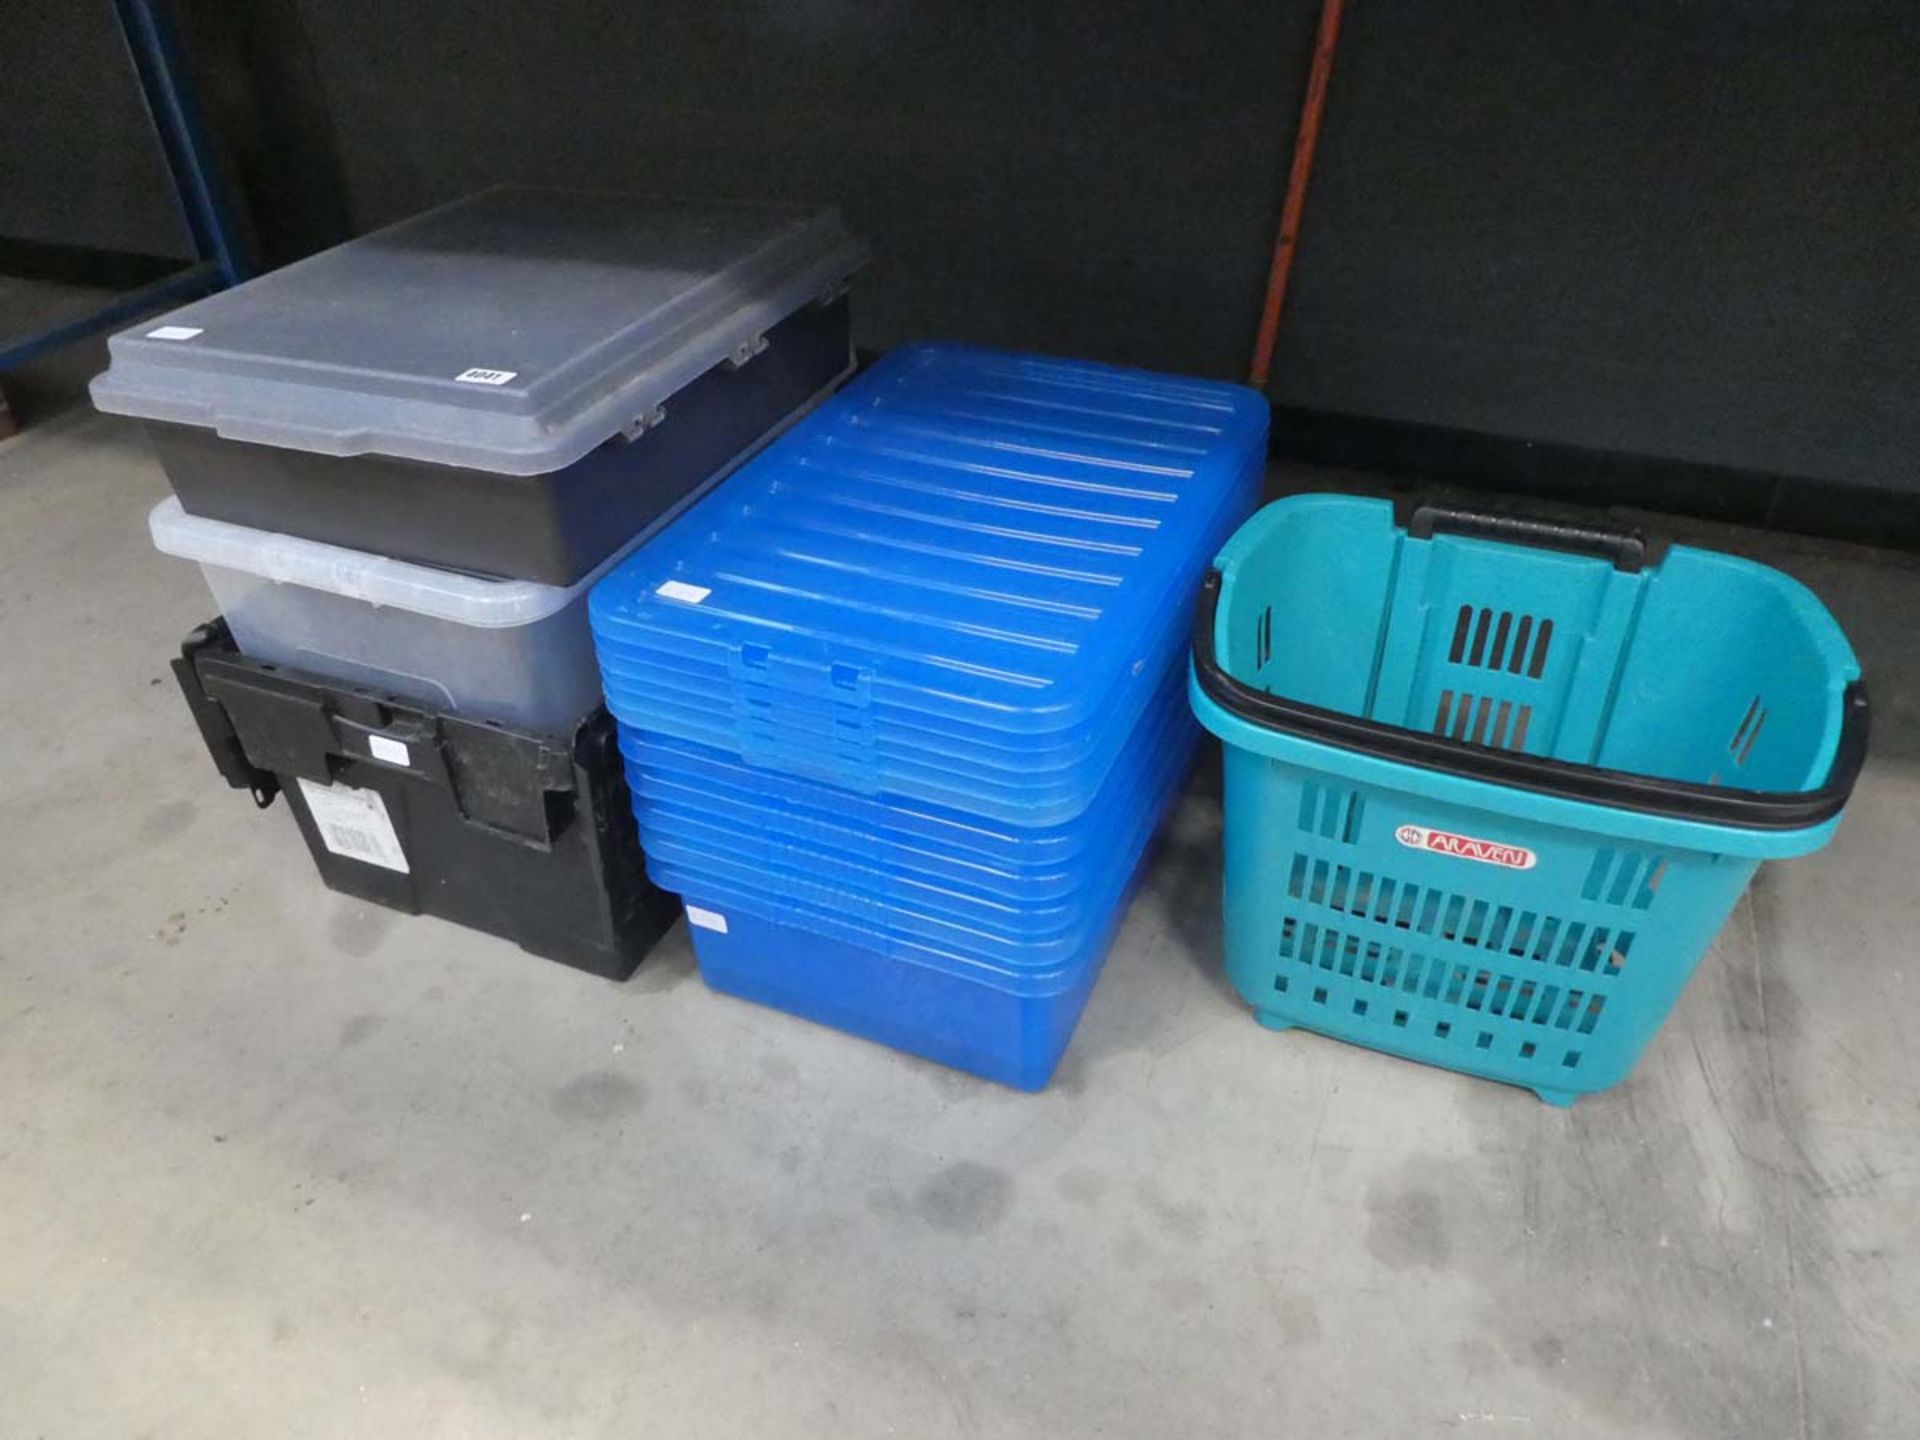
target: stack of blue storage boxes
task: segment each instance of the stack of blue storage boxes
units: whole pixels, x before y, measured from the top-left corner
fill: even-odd
[[[608,705],[617,719],[651,877],[685,899],[703,975],[711,985],[1026,1089],[1046,1084],[1084,1006],[1161,813],[1181,779],[1196,731],[1184,696],[1191,597],[1211,556],[1256,503],[1265,456],[1266,404],[1238,387],[948,345],[895,350],[594,588],[589,609]]]

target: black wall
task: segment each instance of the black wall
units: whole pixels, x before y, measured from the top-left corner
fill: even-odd
[[[1284,410],[1515,441],[1507,453],[1583,455],[1623,456],[1691,472],[1672,503],[1815,527],[1869,489],[1920,501],[1920,7],[1907,0],[1702,0],[1694,4],[1358,0],[1348,10],[1271,393]],[[269,260],[283,260],[497,180],[545,181],[657,192],[836,200],[880,254],[857,294],[862,344],[941,335],[1236,378],[1245,372],[1319,0],[1061,5],[959,0],[800,0],[644,6],[615,1],[181,0]],[[1746,504],[1781,475],[1807,480],[1797,506]],[[36,118],[13,149],[55,146],[57,129]]]
[[[611,0],[510,0],[479,5],[304,0],[300,7],[355,225],[374,226],[496,180],[545,181],[652,192],[837,201],[880,257],[857,291],[858,339],[878,346],[921,335],[969,339],[1217,374],[1243,372],[1316,6],[1301,0],[1077,5],[941,0],[765,0],[759,4],[637,5]]]
[[[1279,399],[1309,408],[1920,493],[1920,6],[1907,3],[1479,4],[1402,0],[1353,6],[1333,83],[1274,388]]]
[[[171,197],[166,172],[109,5],[103,0],[0,0],[0,240],[178,258],[190,254],[190,246]]]

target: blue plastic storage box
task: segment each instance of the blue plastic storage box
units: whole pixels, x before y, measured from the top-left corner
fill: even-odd
[[[996,970],[1046,965],[1077,946],[1082,933],[1106,920],[1103,910],[1149,841],[1164,804],[1186,768],[1198,729],[1180,691],[1168,687],[1179,708],[1143,723],[1142,745],[1115,769],[1093,804],[1070,826],[1039,833],[1077,832],[1084,845],[1063,886],[1056,875],[1042,875],[1042,895],[1029,892],[1026,876],[1009,864],[973,860],[943,867],[938,856],[899,843],[905,828],[882,819],[859,854],[844,829],[792,838],[772,829],[793,818],[787,807],[770,805],[758,816],[713,807],[701,812],[643,797],[638,808],[649,855],[684,868],[695,867],[771,895],[814,904],[830,894],[835,909],[877,933],[910,935],[935,940]],[[1000,825],[1000,838],[1012,849],[1021,830]],[[629,776],[644,772],[630,760],[636,747],[628,746]]]
[[[1193,590],[1209,556],[1256,503],[1265,450],[1266,404],[1240,387],[942,344],[892,351],[594,589],[589,608],[609,706],[625,725],[722,749],[762,769],[820,779],[860,794],[918,797],[1023,824],[1060,823],[1085,808],[1149,700],[1162,661],[1183,646]]]
[[[684,897],[708,983],[1026,1089],[1044,1085],[1067,1043],[1197,732],[1185,700],[1184,652],[1194,590],[1210,556],[1254,506],[1264,462],[1266,405],[1239,388],[953,346],[914,346],[885,357],[594,590],[589,606],[607,702],[618,721],[652,876]]]
[[[1224,740],[1226,791],[1225,945],[1228,974],[1264,1022],[1277,1029],[1298,1025],[1410,1058],[1531,1088],[1559,1105],[1623,1080],[1661,1023],[1762,859],[1807,854],[1832,835],[1865,755],[1868,709],[1858,665],[1838,625],[1809,591],[1781,573],[1736,557],[1676,545],[1655,562],[1636,534],[1429,506],[1399,524],[1388,501],[1309,494],[1269,504],[1221,550],[1196,614],[1191,703],[1203,724]]]
[[[703,978],[715,989],[775,1007],[1020,1089],[1037,1091],[1048,1083],[1074,1031],[1139,879],[1159,818],[1180,786],[1196,732],[1190,723],[1165,747],[1154,788],[1135,794],[1128,830],[1104,836],[1107,863],[1086,888],[1081,923],[1021,941],[1009,941],[897,901],[876,908],[870,895],[819,883],[803,888],[767,867],[729,866],[707,856],[682,857],[670,841],[665,855],[648,851],[649,878],[684,899]]]
[[[1052,845],[1067,831],[1083,862],[1077,888],[1055,903],[996,905],[979,892],[928,885],[904,862],[891,869],[830,858],[816,846],[782,846],[735,822],[686,827],[636,795],[650,879],[684,898],[703,976],[716,989],[786,1010],[1025,1090],[1042,1088],[1059,1062],[1126,908],[1159,820],[1180,785],[1197,732],[1189,712],[1142,721],[1153,741],[1130,750],[1079,822],[1040,834]],[[1018,827],[981,826],[1004,851],[1024,848]],[[967,817],[926,809],[919,820],[949,827],[967,825]],[[1182,688],[1168,687],[1185,712]]]
[[[1091,870],[1144,818],[1150,820],[1169,765],[1183,764],[1196,728],[1185,695],[1185,665],[1168,669],[1168,682],[1092,805],[1077,819],[1056,827],[1019,827],[918,803],[853,796],[816,782],[788,778],[780,788],[757,788],[760,773],[711,753],[694,760],[680,743],[632,733],[624,741],[629,780],[652,832],[698,844],[702,836],[726,835],[723,859],[794,867],[796,855],[805,854],[809,881],[839,874],[861,878],[883,900],[905,899],[983,926],[1031,936],[1049,919],[1078,924]]]

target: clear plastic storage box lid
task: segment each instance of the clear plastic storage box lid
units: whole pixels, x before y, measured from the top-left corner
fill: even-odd
[[[378,454],[521,476],[552,473],[647,419],[679,389],[719,362],[750,357],[760,336],[795,310],[835,292],[868,255],[832,209],[754,204],[679,204],[594,192],[499,187],[370,234],[142,324],[110,339],[110,368],[91,385],[101,411],[215,429],[222,437],[340,456]]]
[[[213,567],[465,626],[493,630],[533,625],[562,611],[645,540],[638,536],[571,587],[473,576],[186,513],[177,497],[168,497],[149,513],[149,532],[157,551]]]

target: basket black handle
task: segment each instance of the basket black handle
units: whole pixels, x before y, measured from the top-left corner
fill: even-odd
[[[1647,564],[1649,547],[1645,536],[1636,530],[1598,526],[1532,516],[1468,509],[1428,502],[1415,507],[1406,526],[1409,537],[1428,541],[1441,532],[1598,556],[1611,560],[1618,571],[1637,573]]]
[[[1249,686],[1229,674],[1219,660],[1214,639],[1223,576],[1217,568],[1205,577],[1195,610],[1192,674],[1202,692],[1232,715],[1255,726],[1442,773],[1633,812],[1756,830],[1793,830],[1816,826],[1842,813],[1867,757],[1871,710],[1864,679],[1854,679],[1844,691],[1841,735],[1826,780],[1817,790],[1769,792],[1659,778],[1488,747],[1299,702]]]

